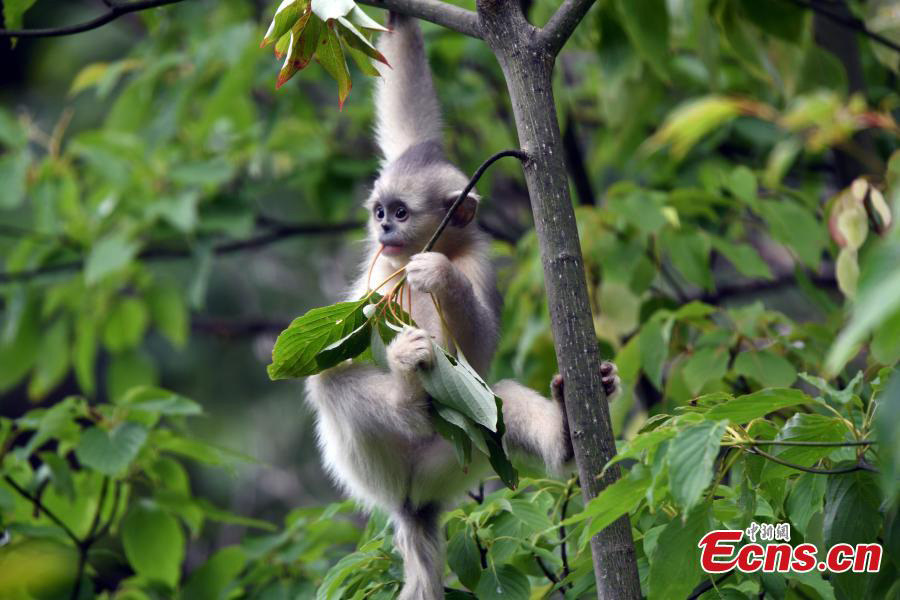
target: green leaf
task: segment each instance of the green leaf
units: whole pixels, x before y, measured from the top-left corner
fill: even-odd
[[[19,207],[25,198],[27,172],[30,165],[30,156],[26,150],[17,150],[0,156],[0,179],[3,183],[0,193],[0,210],[11,210]]]
[[[541,506],[527,500],[521,499],[510,499],[509,503],[512,514],[520,520],[530,531],[537,532],[545,531],[553,526],[547,513]]]
[[[142,386],[134,388],[127,393],[121,401],[121,404],[135,410],[173,416],[174,415],[183,416],[203,414],[202,407],[194,401],[164,389],[153,387]]]
[[[122,523],[122,540],[126,557],[137,574],[151,581],[161,582],[173,589],[179,581],[181,566],[185,552],[185,540],[183,531],[174,517],[149,504],[141,503],[132,508]]]
[[[386,59],[358,29],[348,20],[342,17],[337,20],[338,24],[338,29],[342,42],[349,48],[358,51],[370,58],[374,59],[387,65],[388,63]],[[377,69],[374,73],[378,74]]]
[[[668,63],[670,55],[669,42],[669,16],[665,0],[645,0],[641,2],[636,2],[625,0],[619,0],[616,4],[621,19],[622,25],[638,54],[646,61],[657,76],[664,81],[669,82]]]
[[[900,371],[895,371],[884,391],[880,394],[874,420],[874,430],[878,440],[879,467],[882,473],[881,479],[885,500],[893,501],[900,484]]]
[[[770,231],[775,239],[793,250],[799,259],[806,265],[813,269],[817,269],[821,259],[821,255],[827,242],[827,235],[824,227],[813,215],[808,209],[788,200],[766,200],[760,202],[762,216],[769,226]]]
[[[878,534],[882,527],[885,518],[879,511],[881,501],[874,474],[867,472],[859,471],[845,474],[828,476],[825,498],[824,527],[824,545],[829,548],[839,543],[846,543],[854,546],[858,544],[876,543]],[[845,573],[834,573],[832,578],[838,597],[849,598],[861,598],[866,596],[865,592],[867,583],[865,576],[849,571]]]
[[[219,600],[226,597],[225,593],[231,588],[237,586],[235,580],[243,569],[247,561],[246,552],[239,546],[228,546],[216,552],[208,561],[193,572],[179,595],[184,600]]]
[[[443,410],[433,404],[429,413],[432,425],[439,434],[453,445],[454,451],[458,462],[461,467],[466,467],[471,461],[472,443],[473,439],[467,432],[465,426],[456,424],[456,416],[465,423],[466,417],[448,407],[442,407]]]
[[[779,432],[775,439],[779,441],[801,441],[834,442],[844,441],[848,431],[840,419],[816,414],[797,413],[788,420]],[[811,467],[819,460],[834,452],[834,447],[806,446],[779,446],[775,445],[765,451],[785,461],[807,467]],[[798,472],[793,468],[767,460],[760,478],[765,481],[783,477]]]
[[[826,359],[826,371],[831,374],[836,374],[856,352],[860,343],[886,319],[900,309],[900,244],[900,240],[891,240],[873,249],[867,256],[861,274],[851,319],[832,346]]]
[[[587,534],[588,538],[603,529],[623,515],[633,511],[644,497],[652,482],[647,470],[642,468],[635,468],[615,482],[607,487],[587,503],[583,511],[566,519],[562,524],[569,525],[588,519],[592,520]]]
[[[362,308],[369,303],[366,301],[345,302],[325,307],[316,308],[297,318],[278,337],[273,349],[272,362],[267,369],[270,379],[274,380],[312,375],[323,370],[317,361],[317,355],[331,345],[346,338],[367,321]]]
[[[99,428],[95,426],[88,429],[82,434],[81,439],[76,449],[78,460],[84,465],[108,476],[118,476],[125,473],[127,469],[147,440],[148,431],[143,425],[133,422],[124,422],[109,430]]]
[[[644,450],[649,450],[656,447],[663,442],[675,436],[677,430],[672,427],[660,427],[660,428],[639,434],[634,438],[626,443],[624,447],[618,451],[611,461],[604,467],[604,471],[614,464],[622,460],[632,458],[638,458]]]
[[[684,521],[680,518],[673,518],[659,534],[650,562],[648,582],[648,600],[683,598],[688,597],[703,575],[699,561],[700,553],[697,549],[699,540],[714,527],[709,516],[710,506],[705,504],[694,509]]]
[[[666,454],[669,470],[669,486],[673,499],[687,512],[699,502],[704,491],[713,479],[713,466],[728,422],[723,420],[718,422],[706,421],[690,426],[677,434],[670,444]]]
[[[85,280],[88,285],[93,285],[108,275],[121,270],[129,265],[137,254],[139,247],[137,243],[130,240],[129,236],[121,233],[112,233],[98,240],[92,247],[86,260],[84,272]]]
[[[418,369],[417,373],[425,389],[432,398],[456,410],[492,431],[497,431],[498,411],[495,396],[478,374],[463,360],[458,360],[450,355],[438,345],[432,342],[435,362],[431,369]]]
[[[104,326],[103,337],[104,345],[111,351],[116,353],[137,347],[143,339],[148,323],[148,314],[145,305],[139,298],[129,296],[122,299],[114,305]]]
[[[742,274],[749,277],[772,279],[772,274],[768,265],[760,256],[757,250],[748,244],[736,243],[711,235],[711,241],[713,248],[725,257]]]
[[[324,34],[324,38],[319,44],[315,57],[319,64],[338,82],[339,100],[339,109],[341,109],[352,87],[352,83],[339,37],[335,33],[333,25],[327,24]]]
[[[300,17],[302,12],[309,10],[309,4],[308,0],[291,0],[287,2],[283,2],[277,11],[261,43],[260,47],[264,47],[277,40],[290,31]]]
[[[325,33],[325,23],[311,13],[306,13],[293,27],[290,33],[284,35],[277,43],[275,48],[277,56],[281,57],[282,40],[288,38],[288,43],[284,50],[285,60],[276,81],[276,90],[286,83],[297,71],[307,67],[317,50],[320,37]]]
[[[768,350],[761,351],[744,351],[737,355],[734,365],[734,369],[736,373],[750,378],[767,387],[787,387],[793,384],[797,377],[797,372],[792,363],[782,356]]]
[[[703,347],[694,352],[685,362],[683,368],[683,377],[692,395],[698,394],[707,382],[722,379],[727,371],[729,356],[728,349],[724,347]]]
[[[811,518],[822,510],[827,478],[823,476],[809,473],[802,473],[793,483],[786,505],[786,509],[792,525],[805,537],[807,537],[807,527]]]
[[[885,365],[889,365],[897,363],[900,359],[900,310],[884,321],[880,327],[875,331],[870,347],[873,358],[879,363]]]
[[[188,335],[188,312],[186,303],[182,293],[177,287],[169,285],[155,287],[146,294],[145,298],[152,320],[159,332],[175,346],[181,348],[186,344]]]
[[[24,13],[34,4],[36,0],[3,0],[3,12],[5,28],[11,30],[22,29]]]
[[[28,387],[28,397],[35,399],[43,397],[59,384],[68,371],[70,354],[69,353],[69,332],[68,323],[64,318],[59,318],[42,337],[39,345],[35,369]]]
[[[483,572],[475,592],[478,600],[528,600],[530,596],[530,585],[527,577],[512,565],[507,564]]]
[[[649,142],[651,150],[670,143],[675,159],[681,159],[702,138],[713,131],[720,128],[740,114],[740,106],[735,99],[722,96],[708,96],[690,100],[679,106],[668,115],[661,128],[654,135]]]
[[[744,395],[715,406],[706,413],[706,418],[713,420],[719,420],[726,419],[736,424],[742,424],[782,408],[803,404],[814,403],[811,398],[799,390],[788,388],[772,388],[763,390],[750,394]]]
[[[97,349],[97,332],[95,323],[85,315],[80,315],[76,320],[74,345],[72,351],[72,362],[78,384],[85,394],[93,394],[96,386],[95,375],[95,361]]]
[[[642,367],[648,378],[658,389],[662,389],[662,377],[666,358],[668,357],[669,339],[671,327],[668,323],[664,323],[664,315],[655,315],[642,327],[640,335],[640,350]]]
[[[684,277],[688,281],[708,290],[713,289],[713,281],[710,266],[710,240],[698,230],[692,233],[668,233],[662,237],[662,245],[672,263]]]
[[[459,531],[450,538],[447,549],[447,560],[451,569],[468,589],[475,589],[481,575],[480,555],[471,533],[467,528]]]
[[[50,469],[52,484],[59,495],[67,498],[70,502],[74,502],[76,493],[72,472],[67,461],[54,452],[41,452],[38,456],[45,465]]]
[[[10,148],[19,148],[25,146],[29,140],[25,129],[12,113],[3,108],[0,108],[0,143]],[[6,21],[8,27],[9,20]]]
[[[370,346],[371,340],[371,321],[366,321],[344,338],[333,343],[316,354],[315,358],[317,366],[320,370],[324,370],[340,363],[348,359],[356,357],[366,350]]]

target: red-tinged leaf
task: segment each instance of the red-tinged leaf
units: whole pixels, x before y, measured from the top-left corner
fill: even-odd
[[[343,108],[343,104],[351,89],[352,85],[343,50],[339,38],[335,32],[331,21],[327,26],[321,39],[315,56],[320,65],[337,81],[339,90],[339,109]]]
[[[337,20],[337,30],[343,43],[347,45],[348,47],[361,52],[371,58],[390,66],[386,58],[375,47],[350,21],[342,17]]]
[[[290,44],[291,33],[290,31],[282,35],[279,39],[274,46],[274,51],[275,57],[279,60],[283,58]]]
[[[306,67],[309,63],[317,49],[318,42],[325,28],[324,23],[311,13],[307,13],[304,18],[300,19],[290,33],[290,40],[285,61],[279,74],[276,84],[276,89],[280,88],[286,82],[298,71]]]
[[[261,43],[260,48],[264,47],[271,43],[280,39],[293,28],[295,24],[304,14],[308,15],[311,12],[309,0],[284,0],[279,7]]]
[[[348,45],[344,47],[346,54],[351,57],[361,72],[366,75],[380,78],[381,74],[377,69],[367,55],[360,51]]]

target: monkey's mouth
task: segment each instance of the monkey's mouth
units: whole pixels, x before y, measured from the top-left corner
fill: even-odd
[[[405,246],[401,243],[383,243],[383,247],[382,254],[389,256],[395,256],[403,254]]]

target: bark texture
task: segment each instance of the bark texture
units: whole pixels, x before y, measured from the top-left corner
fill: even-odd
[[[543,32],[526,21],[517,0],[478,0],[477,7],[482,35],[497,57],[506,78],[521,148],[529,155],[524,167],[540,248],[558,364],[565,381],[565,403],[583,492],[586,499],[592,498],[619,477],[619,467],[611,468],[601,480],[597,475],[616,451],[609,413],[600,378],[600,360],[586,286],[583,261],[567,179],[563,146],[554,103],[551,77],[557,51],[562,45],[558,32]],[[591,539],[599,599],[636,599],[641,597],[635,555],[628,518],[622,517]],[[566,37],[574,26],[569,18],[559,14],[551,23],[558,22]],[[566,2],[564,6],[573,4],[579,21],[591,2]]]

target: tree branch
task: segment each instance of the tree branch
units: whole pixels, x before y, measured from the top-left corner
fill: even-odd
[[[540,37],[546,48],[555,56],[561,49],[594,2],[594,0],[565,0],[542,30]]]
[[[802,0],[787,0],[800,7],[811,10],[814,12],[847,28],[855,31],[899,53],[900,53],[900,45],[882,35],[868,29],[863,21],[854,17],[849,17],[834,13],[827,9],[822,5],[812,1]]]
[[[259,216],[257,223],[268,226],[268,231],[247,239],[220,243],[212,248],[214,254],[221,255],[256,249],[297,235],[332,235],[358,229],[365,225],[361,221],[349,221],[331,224],[289,224]],[[85,261],[80,259],[67,262],[43,266],[31,270],[8,273],[0,273],[0,284],[28,281],[46,275],[81,270]],[[178,248],[150,247],[139,253],[137,258],[145,260],[169,260],[193,257],[191,248]]]
[[[74,25],[52,28],[14,30],[0,29],[0,38],[31,38],[64,36],[76,34],[99,28],[124,15],[131,13],[180,2],[184,0],[144,0],[122,3],[107,0],[104,2],[110,9],[96,18]]]
[[[438,0],[356,0],[361,4],[383,9],[428,21],[446,28],[478,39],[482,39],[481,26],[477,14],[473,12]]]

